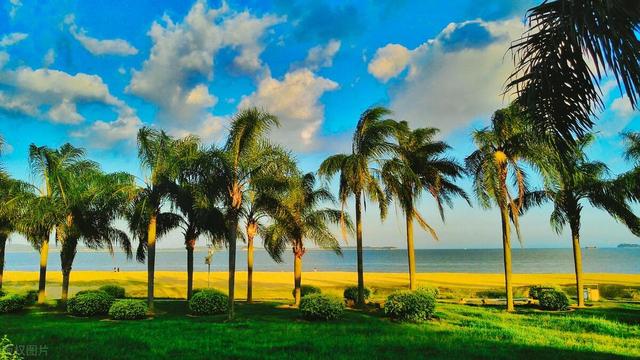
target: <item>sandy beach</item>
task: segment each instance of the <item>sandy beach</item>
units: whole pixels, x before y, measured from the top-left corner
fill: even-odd
[[[109,283],[115,283],[124,286],[130,296],[145,296],[147,274],[143,271],[115,272],[103,271],[74,271],[71,275],[70,291],[72,295],[79,290],[97,287]],[[504,284],[503,274],[453,273],[419,273],[417,277],[419,285],[447,288],[454,292],[467,289],[477,290],[488,289],[500,289]],[[275,300],[290,299],[293,280],[293,274],[289,272],[254,272],[254,298],[261,300]],[[303,272],[303,284],[318,286],[325,292],[341,295],[344,288],[357,283],[357,274],[353,272]],[[186,272],[158,271],[156,275],[156,298],[184,298],[186,290]],[[407,287],[408,277],[403,273],[365,273],[365,284],[374,290],[375,294],[383,295],[393,290]],[[575,281],[574,274],[514,274],[513,279],[515,287],[537,284],[570,286]],[[640,274],[584,274],[585,284],[610,284],[636,287],[640,286]],[[4,277],[4,287],[8,289],[23,290],[37,288],[38,272],[29,272],[7,271]],[[60,298],[61,271],[50,271],[47,276],[47,294],[49,298]],[[210,286],[225,291],[227,287],[227,272],[212,272],[210,279]],[[241,300],[246,294],[246,272],[236,272],[236,297]],[[207,272],[195,272],[194,277],[194,288],[207,287]]]

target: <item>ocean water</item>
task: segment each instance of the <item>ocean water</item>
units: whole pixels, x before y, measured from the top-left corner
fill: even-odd
[[[503,271],[503,258],[501,249],[457,249],[445,250],[417,249],[416,254],[417,272],[446,272],[499,273]],[[515,248],[513,252],[513,273],[572,273],[574,269],[572,249],[525,249]],[[640,248],[599,248],[595,249],[582,249],[584,272],[595,273],[617,273],[636,274],[640,273]],[[121,271],[132,270],[145,270],[147,265],[126,258],[125,254],[117,252],[113,256],[106,252],[88,252],[78,252],[74,263],[73,270],[111,270],[115,267],[119,267]],[[330,251],[318,250],[308,250],[303,259],[303,271],[356,271],[356,251],[351,249],[345,249],[341,257]],[[365,271],[374,272],[407,272],[407,251],[402,249],[365,249],[364,254],[364,263]],[[156,260],[156,270],[186,271],[186,250],[158,250]],[[5,270],[38,271],[38,254],[34,251],[6,253]],[[292,271],[293,253],[285,254],[283,263],[275,263],[263,249],[257,249],[255,254],[254,271]],[[211,271],[226,271],[228,254],[224,249],[214,253]],[[205,262],[206,250],[196,250],[194,257],[194,266],[196,271],[207,271]],[[58,253],[52,251],[49,256],[49,270],[60,270],[60,261]],[[246,251],[239,250],[237,254],[237,271],[246,270]]]

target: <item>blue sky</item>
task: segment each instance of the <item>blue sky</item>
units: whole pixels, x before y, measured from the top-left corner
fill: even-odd
[[[108,171],[123,170],[142,176],[136,157],[135,134],[140,125],[160,127],[177,136],[193,132],[208,143],[223,140],[231,115],[243,106],[259,106],[279,116],[282,126],[272,133],[272,139],[293,149],[304,169],[312,172],[327,155],[348,149],[350,136],[360,113],[372,104],[391,107],[395,118],[407,120],[413,126],[434,126],[442,129],[442,135],[454,148],[451,154],[461,160],[474,149],[468,137],[472,129],[485,125],[493,111],[509,101],[501,95],[504,82],[512,67],[507,45],[524,31],[523,14],[536,1],[455,1],[439,2],[409,1],[200,1],[60,1],[4,0],[0,8],[0,132],[9,145],[1,163],[16,177],[28,180],[27,151],[28,144],[58,146],[67,141],[83,147]],[[439,232],[442,240],[434,243],[426,234],[417,232],[418,248],[500,247],[498,213],[457,202],[444,224],[437,219],[433,203],[426,198],[421,208]],[[597,119],[598,140],[591,150],[592,158],[605,161],[615,174],[630,167],[621,157],[620,130],[640,130],[640,117],[622,96],[612,80],[601,83],[607,107]],[[597,210],[585,210],[584,245],[613,246],[620,242],[638,241],[623,227]],[[568,247],[567,234],[558,236],[548,228],[548,208],[538,209],[522,218],[525,247]],[[384,224],[373,210],[366,214],[365,233],[367,245],[403,246],[404,233],[400,214],[393,210]],[[180,245],[179,234],[171,234],[162,243],[167,247]],[[469,182],[461,182],[470,191]]]

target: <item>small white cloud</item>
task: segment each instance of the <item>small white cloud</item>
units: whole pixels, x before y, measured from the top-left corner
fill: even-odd
[[[301,67],[305,67],[313,71],[314,71],[322,67],[331,67],[333,64],[333,59],[339,50],[341,46],[341,41],[337,40],[331,40],[325,45],[319,45],[309,49],[307,56],[303,63],[302,62]]]
[[[631,103],[626,95],[621,97],[617,98],[612,102],[610,106],[611,110],[615,113],[615,115],[623,119],[628,119],[636,113],[631,104]]]
[[[186,104],[203,107],[206,108],[214,106],[217,102],[217,98],[209,94],[208,89],[206,85],[202,84],[198,85],[189,92],[186,97]]]
[[[76,105],[75,103],[70,101],[67,99],[63,99],[63,101],[57,105],[53,107],[48,111],[48,115],[51,120],[56,123],[69,124],[76,124],[81,123],[85,118],[77,112]]]
[[[121,67],[118,68],[118,73],[122,75],[125,75],[126,74],[126,70],[125,68],[121,66]]]
[[[70,135],[77,138],[85,139],[90,147],[102,149],[111,148],[116,144],[122,142],[131,146],[135,145],[137,132],[143,124],[132,109],[126,107],[120,111],[116,120],[112,121],[105,121],[99,120],[82,130],[72,132]]]
[[[65,19],[65,23],[69,26],[69,30],[72,36],[81,43],[81,45],[93,55],[111,55],[126,56],[138,54],[138,50],[125,40],[121,39],[113,39],[101,40],[88,36],[86,30],[78,27],[75,23],[75,19],[73,15],[68,15]]]
[[[368,71],[379,80],[385,82],[401,73],[406,67],[410,59],[410,51],[402,45],[396,44],[390,44],[378,49],[368,67]]]
[[[24,33],[15,32],[15,33],[6,34],[0,38],[0,47],[6,47],[14,45],[24,40],[28,37],[28,34]]]
[[[50,66],[55,62],[56,54],[54,50],[55,49],[49,49],[45,55],[43,59],[43,66],[46,68]]]
[[[281,127],[272,131],[272,138],[281,143],[287,144],[296,150],[308,151],[317,146],[317,133],[324,119],[324,106],[319,100],[325,92],[336,90],[339,86],[336,82],[316,75],[308,69],[299,69],[286,74],[282,80],[266,77],[259,82],[257,90],[249,96],[244,97],[238,105],[239,109],[255,106],[276,115],[280,119]]]
[[[13,18],[16,16],[17,12],[22,6],[23,5],[21,0],[9,0],[10,5],[11,5],[9,9],[9,15],[12,19]]]

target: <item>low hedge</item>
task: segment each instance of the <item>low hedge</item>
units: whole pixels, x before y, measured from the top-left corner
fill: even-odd
[[[358,298],[358,286],[351,286],[344,289],[343,296],[345,300],[349,301],[357,302]],[[365,302],[369,298],[371,294],[371,290],[365,286],[364,291],[364,298]]]
[[[110,295],[116,299],[121,299],[125,298],[125,289],[122,287],[117,285],[109,284],[101,287],[97,290],[105,291],[104,292]]]
[[[189,309],[192,314],[199,315],[211,315],[224,313],[228,311],[228,296],[220,291],[213,289],[204,289],[206,290],[201,290],[194,294],[189,301]]]
[[[436,297],[434,292],[427,289],[420,289],[413,291],[405,290],[401,291],[397,291],[389,295],[384,305],[384,311],[386,315],[395,320],[400,321],[407,321],[418,322],[430,319],[434,314],[435,311]]]
[[[73,315],[84,317],[98,315],[104,315],[108,314],[110,308],[115,300],[112,296],[103,291],[91,291],[78,294],[67,302],[67,312]]]
[[[311,285],[301,285],[300,292],[301,290],[301,298],[312,294],[319,294],[321,293],[321,289],[315,286]],[[295,287],[292,291],[292,297],[296,298],[295,297]]]
[[[143,319],[147,316],[148,308],[146,302],[142,300],[126,299],[115,301],[111,306],[108,313],[111,318],[117,320],[136,320]]]
[[[569,305],[569,300],[566,294],[562,291],[553,289],[554,290],[545,290],[539,294],[539,304],[542,309],[549,310],[566,310]]]
[[[32,305],[36,303],[38,299],[39,290],[29,290],[24,294],[25,300],[25,305]]]
[[[315,294],[311,294],[306,296],[301,299],[299,309],[304,318],[310,320],[320,320],[324,321],[337,319],[344,313],[345,305],[343,301],[337,297],[317,293]]]
[[[26,300],[24,296],[16,294],[8,294],[0,297],[0,313],[9,313],[19,311],[23,309],[26,303]]]

